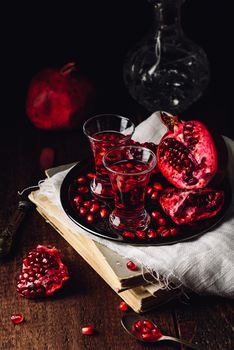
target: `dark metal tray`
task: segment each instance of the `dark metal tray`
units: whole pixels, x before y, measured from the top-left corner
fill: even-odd
[[[81,216],[75,206],[73,201],[75,190],[75,182],[78,177],[94,170],[91,161],[84,160],[80,162],[71,169],[65,177],[61,185],[60,196],[62,207],[72,221],[85,230],[92,234],[106,239],[134,245],[166,245],[194,239],[208,231],[221,222],[231,202],[231,188],[228,179],[225,178],[218,188],[224,190],[225,201],[222,209],[215,217],[197,222],[189,225],[182,225],[178,226],[173,223],[170,218],[163,214],[167,219],[167,226],[176,227],[179,229],[179,234],[175,236],[163,237],[158,237],[154,239],[144,239],[123,237],[119,232],[112,229],[109,224],[109,218],[103,219],[99,218],[92,224],[87,223],[84,217]],[[145,206],[147,211],[158,210],[162,212],[162,210],[157,202],[153,204],[151,201],[146,199]],[[165,186],[169,185],[163,177],[159,174],[155,174],[151,176],[150,182],[158,181]],[[105,201],[104,204],[108,206],[111,211],[113,207],[113,202],[109,201]],[[86,200],[93,198],[93,197],[90,191],[86,196]]]

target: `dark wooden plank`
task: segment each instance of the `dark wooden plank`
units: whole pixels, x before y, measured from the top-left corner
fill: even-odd
[[[181,337],[193,342],[204,345],[206,349],[229,350],[234,349],[234,334],[233,330],[234,322],[234,305],[233,301],[215,297],[201,297],[193,295],[187,300],[187,304],[181,305],[175,309],[175,313],[179,331]]]
[[[121,300],[88,265],[59,235],[51,226],[47,224],[39,214],[34,211],[29,216],[19,231],[20,240],[17,247],[15,255],[12,259],[0,263],[0,349],[32,350],[59,349],[63,350],[90,349],[100,349],[121,350],[126,348],[131,349],[152,349],[156,346],[144,346],[127,335],[120,325],[121,312],[117,309]],[[27,185],[37,163],[41,147],[49,146],[54,148],[56,155],[56,165],[72,162],[86,156],[90,147],[81,130],[56,133],[45,133],[29,128],[24,133],[13,130],[1,132],[0,143],[0,156],[2,166],[0,174],[0,228],[4,228],[17,202],[16,191]],[[179,333],[183,338],[202,344],[207,345],[207,349],[232,349],[233,307],[231,301],[213,298],[211,303],[209,298],[198,298],[192,300],[187,306],[178,302],[171,303],[145,315],[156,320],[164,332],[175,336]],[[23,255],[39,243],[54,245],[61,250],[62,256],[70,271],[71,278],[67,285],[54,297],[40,301],[32,301],[19,297],[15,290],[17,278],[20,271]],[[81,327],[89,323],[93,324],[97,330],[96,336],[86,337],[81,335]],[[11,313],[22,312],[25,317],[25,322],[15,327],[10,320]],[[164,350],[177,349],[181,347],[170,344],[166,344],[159,347]]]

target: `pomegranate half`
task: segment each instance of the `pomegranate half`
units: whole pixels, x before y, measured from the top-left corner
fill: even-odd
[[[216,147],[213,138],[205,125],[199,121],[193,120],[182,123],[178,118],[165,113],[161,113],[162,122],[168,127],[168,131],[163,137],[158,145],[157,152],[158,167],[163,176],[171,183],[178,188],[192,189],[205,188],[217,172],[218,161]]]

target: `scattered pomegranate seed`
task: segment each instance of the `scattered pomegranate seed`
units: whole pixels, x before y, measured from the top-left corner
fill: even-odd
[[[122,312],[126,312],[128,310],[128,306],[123,300],[121,303],[120,301],[119,308]]]
[[[166,223],[166,219],[162,217],[161,217],[157,219],[157,222],[159,226],[164,226]]]
[[[94,216],[92,214],[88,214],[86,217],[86,221],[91,224],[92,223],[94,222]]]
[[[172,236],[176,236],[179,232],[179,230],[175,227],[171,228],[170,227],[170,232]]]
[[[139,320],[140,321],[136,321],[133,326],[133,330],[138,331],[136,332],[140,332],[141,331],[143,326],[143,322]]]
[[[82,334],[85,335],[92,335],[94,332],[94,327],[92,325],[89,325],[82,327]]]
[[[161,184],[162,183],[156,182],[153,184],[153,188],[157,191],[161,191],[163,188]]]
[[[159,192],[155,191],[151,194],[151,200],[156,200],[158,197],[158,193]]]
[[[88,209],[85,207],[80,207],[79,211],[80,215],[84,216],[88,213]]]
[[[122,235],[124,236],[122,237],[131,238],[135,238],[135,234],[133,232],[129,231],[124,231]]]
[[[135,271],[139,268],[138,267],[133,261],[128,261],[127,264],[127,268],[130,270]]]
[[[161,217],[161,213],[160,212],[155,210],[156,211],[152,211],[151,215],[153,219],[157,219]]]
[[[155,230],[151,228],[150,227],[147,231],[147,237],[150,239],[152,239],[156,238],[157,234]]]
[[[83,199],[82,200],[82,196],[78,195],[74,197],[74,204],[75,202],[76,206],[79,206],[81,203]]]
[[[141,336],[143,340],[148,341],[152,339],[152,337],[151,333],[147,333],[149,332],[145,333],[142,333]]]
[[[90,199],[89,201],[85,201],[83,204],[84,207],[86,208],[90,208],[92,204],[92,202]]]
[[[79,193],[80,193],[84,194],[89,192],[89,188],[86,186],[79,186],[77,189]]]
[[[136,334],[139,338],[147,342],[148,341],[159,339],[162,335],[162,334],[159,328],[150,321],[146,319],[147,320],[142,321],[142,320],[135,321],[132,326],[132,332]]]
[[[148,329],[152,330],[154,328],[154,324],[150,321],[148,320],[144,320],[143,323],[144,326]]]
[[[92,206],[90,208],[90,213],[94,214],[95,213],[98,211],[99,211],[100,207],[98,203],[96,203],[92,204]]]
[[[91,180],[95,178],[96,177],[94,173],[90,172],[86,174],[87,178]]]
[[[137,231],[136,232],[136,236],[140,239],[145,239],[146,234],[145,231],[141,230]]]
[[[148,186],[147,191],[147,195],[150,196],[153,192],[154,190],[152,186]]]
[[[86,178],[83,176],[81,176],[77,178],[77,181],[78,185],[82,185],[86,183]]]
[[[157,231],[157,232],[161,237],[165,237],[170,236],[170,228],[168,228],[165,226],[160,226]]]
[[[11,316],[11,319],[12,323],[16,325],[22,323],[24,320],[24,316],[21,314],[15,314]]]
[[[105,208],[101,208],[100,211],[100,215],[102,219],[103,217],[103,219],[108,217],[109,211]]]

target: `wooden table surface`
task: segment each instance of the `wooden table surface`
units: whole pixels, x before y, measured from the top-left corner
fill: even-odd
[[[0,262],[0,350],[12,349],[17,350],[76,350],[81,349],[94,350],[155,349],[155,345],[150,346],[139,343],[126,334],[120,324],[122,314],[118,308],[121,299],[74,250],[34,209],[22,225],[18,233],[19,238],[13,258]],[[17,204],[17,191],[31,184],[31,176],[35,169],[41,148],[46,146],[53,147],[56,155],[55,166],[75,161],[87,155],[89,145],[80,130],[54,133],[41,132],[27,125],[23,128],[7,128],[1,130],[0,141],[0,157],[1,161],[0,184],[0,230],[4,228]],[[159,308],[146,315],[153,317],[164,332],[203,345],[206,349],[219,350],[234,350],[233,327],[233,302],[222,298],[191,296],[188,300],[174,301]],[[30,300],[20,297],[16,294],[16,282],[21,268],[22,256],[38,244],[48,244],[53,245],[60,249],[64,261],[67,265],[70,272],[71,278],[65,287],[53,297],[43,300]],[[87,324],[92,324],[98,332],[92,336],[82,336],[81,327]],[[10,318],[13,313],[22,313],[26,321],[17,326],[13,325]],[[183,349],[179,345],[161,344],[157,349]]]

